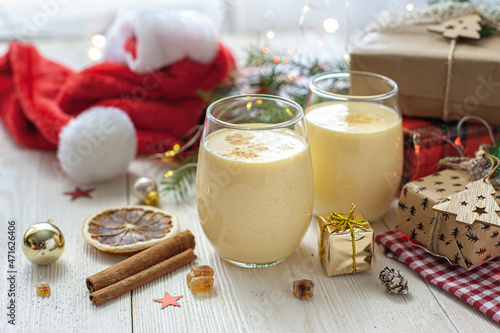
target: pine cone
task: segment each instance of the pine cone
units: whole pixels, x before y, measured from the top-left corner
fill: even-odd
[[[469,168],[468,172],[471,177],[472,180],[478,180],[482,178],[487,174],[488,174],[491,168],[491,164],[489,160],[486,158],[482,156],[478,156],[469,160]]]
[[[408,294],[408,282],[400,272],[393,269],[389,269],[387,266],[385,269],[381,271],[379,277],[383,284],[386,288],[387,292],[391,294]]]

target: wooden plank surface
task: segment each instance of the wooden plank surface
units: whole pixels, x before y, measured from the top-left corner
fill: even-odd
[[[2,127],[0,174],[0,214],[2,228],[1,257],[4,261],[2,274],[7,274],[6,260],[6,226],[8,220],[14,220],[16,224],[16,286],[15,290],[16,316],[15,332],[61,332],[94,331],[100,328],[115,328],[123,332],[131,329],[131,314],[130,297],[125,297],[118,300],[113,308],[96,309],[90,302],[84,282],[89,273],[103,269],[124,258],[109,256],[103,256],[87,244],[81,236],[81,227],[84,218],[94,211],[109,206],[126,203],[125,176],[99,187],[92,193],[93,199],[81,198],[75,201],[63,193],[74,189],[75,184],[60,175],[58,169],[54,152],[41,152],[20,147],[6,136]],[[23,234],[34,223],[46,221],[53,218],[53,222],[61,229],[65,237],[65,250],[60,259],[52,265],[40,266],[31,263],[24,255],[21,248]],[[48,282],[53,292],[49,298],[42,298],[36,294],[36,282]],[[2,287],[2,302],[10,298]],[[1,327],[12,328],[6,320],[2,320]]]
[[[184,267],[96,308],[89,300],[84,278],[125,258],[100,253],[85,242],[81,235],[81,225],[87,216],[99,209],[136,202],[129,192],[133,183],[138,176],[147,176],[159,179],[167,166],[140,158],[131,165],[128,173],[112,181],[93,186],[92,199],[80,198],[74,201],[62,192],[72,191],[76,185],[64,176],[57,167],[55,153],[26,149],[14,143],[0,125],[0,253],[3,282],[9,277],[7,263],[7,221],[16,220],[16,281],[15,286],[16,326],[9,325],[7,314],[9,283],[0,284],[1,332],[88,332],[99,331],[136,332],[197,331],[220,332],[342,332],[346,331],[361,332],[379,331],[384,332],[498,332],[500,325],[456,297],[429,283],[405,265],[383,256],[377,246],[373,271],[327,278],[318,258],[316,224],[312,223],[299,249],[284,262],[273,267],[261,269],[245,269],[226,263],[215,254],[199,226],[194,198],[178,204],[171,195],[162,198],[161,207],[179,216],[182,230],[190,229],[196,237],[197,245],[195,251],[198,257],[194,264],[209,264],[215,269],[215,288],[210,294],[192,295],[186,286],[185,277],[191,266]],[[37,266],[28,261],[21,251],[22,234],[30,225],[51,218],[60,227],[66,237],[66,248],[60,260],[49,266]],[[387,266],[400,270],[409,281],[410,293],[405,296],[388,295],[380,284],[378,273]],[[301,301],[292,296],[293,280],[306,278],[315,281],[315,297],[309,301]],[[153,299],[163,297],[165,292],[184,296],[179,301],[181,307],[170,306],[162,310]],[[376,234],[394,228],[395,204],[382,221],[373,224]],[[36,296],[35,283],[41,281],[49,282],[53,294],[47,298]],[[44,48],[57,56],[57,50],[63,50],[65,58],[71,53],[67,46],[51,45]],[[73,52],[80,54],[83,46]]]

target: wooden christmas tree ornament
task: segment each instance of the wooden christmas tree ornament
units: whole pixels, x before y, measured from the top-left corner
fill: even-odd
[[[495,190],[488,180],[480,180],[473,182],[466,186],[466,190],[460,192],[450,196],[448,201],[433,206],[433,209],[445,213],[457,214],[456,221],[472,225],[476,221],[483,222],[488,224],[500,226],[500,217],[496,214],[500,209],[493,196],[496,192]]]
[[[471,15],[466,15],[459,18],[447,20],[438,25],[435,25],[428,27],[428,30],[434,32],[442,33],[445,38],[455,39],[461,37],[475,39],[480,39],[480,34],[481,26],[479,22],[481,21],[481,17],[476,14],[469,14]]]
[[[491,170],[483,179],[472,182],[467,185],[465,190],[449,196],[446,201],[433,206],[434,210],[445,213],[450,213],[456,215],[456,221],[471,225],[476,221],[486,223],[491,225],[500,226],[500,218],[497,213],[500,211],[500,207],[496,202],[494,196],[496,192],[494,188],[491,184],[488,179],[496,170],[500,166],[500,161],[496,157],[486,154],[491,163]]]

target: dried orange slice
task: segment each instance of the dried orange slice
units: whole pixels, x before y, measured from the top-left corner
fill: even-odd
[[[87,218],[83,224],[82,233],[85,240],[91,245],[100,251],[115,254],[131,254],[139,252],[179,233],[179,225],[178,218],[174,215],[158,208],[147,206],[121,206],[102,210],[96,212]]]

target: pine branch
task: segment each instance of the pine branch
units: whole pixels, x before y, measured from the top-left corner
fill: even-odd
[[[265,53],[254,45],[246,50],[247,55],[245,72],[243,74],[249,86],[261,93],[283,96],[291,99],[302,105],[307,94],[309,79],[313,76],[322,72],[347,69],[347,64],[342,60],[336,60],[329,62],[321,62],[317,59],[302,55],[287,55],[283,53]]]
[[[169,171],[165,175],[165,179],[160,182],[163,186],[160,192],[173,192],[177,203],[186,199],[195,182],[196,169],[197,163],[187,163],[180,167]]]

